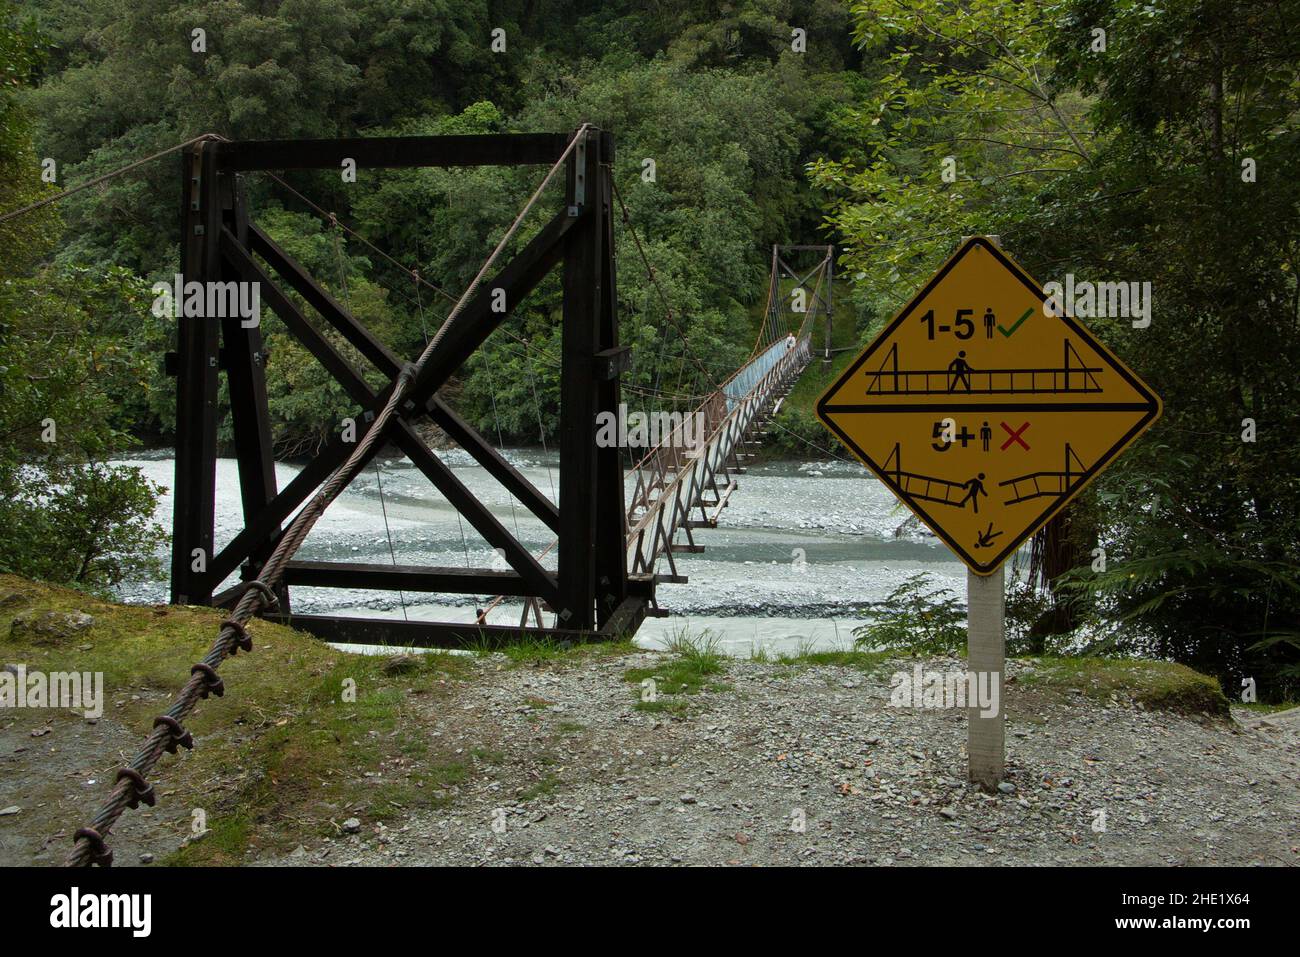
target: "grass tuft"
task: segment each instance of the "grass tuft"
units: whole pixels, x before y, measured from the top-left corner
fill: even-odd
[[[671,635],[666,644],[667,653],[673,656],[648,667],[632,668],[624,672],[624,680],[638,686],[636,693],[640,696],[642,692],[641,685],[649,679],[654,682],[656,700],[640,700],[633,706],[637,710],[650,713],[680,714],[686,711],[686,703],[678,699],[664,699],[664,695],[693,695],[703,691],[713,692],[730,690],[730,685],[710,679],[725,672],[726,656],[718,651],[718,638],[706,629],[696,636],[683,629]]]

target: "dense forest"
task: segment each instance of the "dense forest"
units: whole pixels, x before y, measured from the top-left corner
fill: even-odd
[[[620,224],[619,292],[624,341],[657,360],[633,368],[630,386],[697,395],[748,355],[772,243],[835,243],[842,315],[864,342],[966,234],[995,234],[1034,275],[1152,282],[1156,310],[1148,328],[1100,318],[1089,324],[1164,396],[1164,419],[1037,542],[1027,651],[1057,650],[1085,622],[1095,651],[1139,652],[1184,660],[1233,684],[1251,675],[1265,698],[1295,698],[1300,652],[1300,175],[1300,2],[1243,0],[755,0],[637,3],[410,0],[228,0],[218,3],[104,0],[0,0],[0,215],[205,133],[244,138],[569,130],[586,120],[615,133],[615,176],[662,288],[654,289]],[[168,440],[174,390],[162,367],[171,325],[150,313],[151,285],[177,272],[179,158],[174,154],[0,225],[0,568],[99,588],[146,569],[155,540],[148,483],[109,460],[128,445]],[[249,177],[258,222],[400,354],[413,355],[450,304],[410,278],[410,272],[457,296],[536,183],[536,169],[386,171],[345,184],[336,173]],[[559,283],[548,279],[452,388],[460,411],[513,442],[537,442],[555,428]],[[267,317],[268,377],[277,448],[286,458],[311,452],[349,407],[345,393]],[[804,407],[794,402],[779,420],[788,451],[808,455],[831,444]]]

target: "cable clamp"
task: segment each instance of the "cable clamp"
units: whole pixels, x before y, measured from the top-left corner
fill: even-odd
[[[156,718],[153,723],[153,727],[163,726],[167,727],[171,733],[170,738],[164,748],[167,753],[176,754],[178,745],[193,751],[194,745],[192,734],[183,728],[180,722],[168,715],[163,715]]]
[[[156,806],[156,798],[153,786],[149,784],[139,772],[129,767],[123,767],[116,773],[115,782],[127,779],[133,783],[133,794],[127,805],[130,809],[137,809],[141,802],[151,807]]]
[[[111,867],[113,860],[113,852],[107,846],[101,834],[95,829],[88,827],[83,827],[74,834],[74,841],[85,838],[91,844],[91,863],[103,867]]]
[[[203,661],[192,666],[191,675],[199,674],[203,676],[204,682],[199,691],[200,697],[205,701],[210,694],[220,697],[224,697],[224,683],[213,668]]]
[[[226,619],[221,624],[222,629],[228,627],[236,631],[237,635],[236,639],[229,648],[229,654],[233,657],[241,650],[249,653],[253,650],[252,640],[244,625],[234,619]]]
[[[252,579],[245,583],[247,589],[257,590],[262,595],[265,604],[264,607],[268,609],[275,609],[279,604],[279,600],[269,585],[259,579]]]

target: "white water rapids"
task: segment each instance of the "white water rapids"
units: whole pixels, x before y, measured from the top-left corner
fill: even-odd
[[[839,461],[781,461],[755,466],[742,477],[716,529],[694,530],[695,541],[706,546],[704,554],[675,554],[679,573],[689,576],[689,584],[659,586],[659,603],[673,613],[669,618],[647,619],[636,636],[638,644],[655,648],[684,628],[695,634],[707,628],[723,650],[746,657],[759,647],[775,652],[850,647],[853,628],[871,617],[871,609],[905,578],[922,570],[964,599],[965,569],[938,540],[912,522],[901,537],[894,534],[908,516],[885,487],[860,466]],[[505,567],[490,547],[406,459],[381,462],[383,494],[396,561],[400,564]],[[303,545],[299,558],[388,564],[392,561],[373,464],[326,512]],[[540,553],[554,536],[462,451],[441,454],[458,476],[533,553]],[[294,587],[293,606],[299,612],[402,617],[398,593]],[[405,615],[413,620],[469,621],[490,596],[434,596],[407,593]],[[219,549],[243,527],[235,460],[218,461],[216,537]],[[528,449],[506,451],[507,458],[539,489],[554,498],[559,486],[555,456]],[[174,467],[171,457],[147,455],[119,463],[137,466],[164,489],[156,518],[170,529]],[[166,581],[135,583],[120,589],[125,601],[166,602]],[[491,615],[492,623],[519,623],[520,605],[506,602]],[[282,489],[298,471],[294,465],[277,464],[277,483]],[[542,563],[554,568],[554,551]]]

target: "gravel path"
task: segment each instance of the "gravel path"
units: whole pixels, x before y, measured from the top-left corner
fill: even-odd
[[[311,865],[416,864],[961,864],[1294,865],[1300,860],[1300,723],[1292,714],[1265,719],[1243,712],[1233,722],[1146,711],[1126,701],[1108,701],[1016,683],[1029,664],[1011,663],[1006,694],[1008,781],[992,796],[965,784],[965,713],[892,708],[889,701],[891,665],[874,674],[833,666],[796,667],[747,661],[728,662],[723,689],[669,699],[685,702],[685,711],[673,714],[638,711],[636,687],[623,679],[626,669],[664,663],[667,657],[645,654],[582,663],[509,666],[500,657],[476,661],[479,676],[460,685],[449,706],[422,715],[432,739],[464,758],[472,770],[443,810],[422,810],[376,825],[358,804],[344,834],[263,862]],[[401,761],[368,782],[373,785],[418,772],[418,762]],[[961,661],[931,659],[927,668],[960,671]]]

